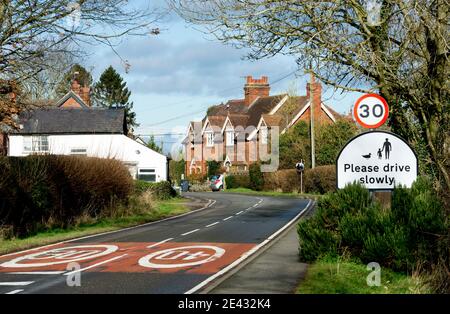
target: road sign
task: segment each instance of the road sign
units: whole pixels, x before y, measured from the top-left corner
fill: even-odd
[[[391,190],[397,185],[403,185],[409,188],[417,177],[418,169],[418,165],[417,156],[409,145],[401,138],[397,135],[389,132],[379,131],[372,131],[360,134],[353,138],[346,144],[337,157],[337,188],[343,188],[348,184],[355,182],[360,183],[372,190]]]
[[[214,261],[223,256],[225,249],[216,246],[206,245],[195,245],[193,246],[186,246],[167,249],[155,252],[143,257],[139,261],[139,265],[150,268],[171,268],[190,267]]]
[[[303,172],[304,170],[304,165],[303,161],[300,162],[296,164],[296,169],[298,173]]]
[[[361,97],[357,100],[353,109],[353,113],[354,117],[358,124],[366,128],[374,129],[379,127],[385,123],[388,117],[389,113],[389,108],[386,100],[382,97],[376,94],[366,94]]]

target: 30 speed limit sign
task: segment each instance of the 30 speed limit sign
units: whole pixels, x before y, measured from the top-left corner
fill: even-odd
[[[359,98],[356,102],[353,111],[355,120],[362,126],[365,128],[377,128],[384,124],[388,118],[389,112],[389,108],[387,103],[385,99],[377,94],[366,94]]]

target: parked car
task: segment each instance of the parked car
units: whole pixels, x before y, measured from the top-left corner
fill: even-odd
[[[222,175],[215,175],[217,176],[212,176],[210,180],[210,187],[212,191],[220,191],[224,186],[224,176]]]

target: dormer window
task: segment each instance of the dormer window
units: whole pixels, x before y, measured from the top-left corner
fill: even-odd
[[[261,142],[263,145],[267,145],[268,143],[268,130],[267,126],[262,126],[260,129],[260,138]]]
[[[230,130],[226,130],[226,146],[234,146],[234,131],[229,129]]]
[[[211,131],[207,132],[206,133],[206,146],[209,147],[213,147],[214,145],[214,133]]]

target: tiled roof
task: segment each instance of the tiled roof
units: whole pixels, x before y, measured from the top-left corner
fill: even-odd
[[[87,110],[81,109],[40,109],[21,113],[19,117],[19,123],[22,127],[18,130],[12,132],[17,134],[91,134],[95,133],[120,134],[127,134],[125,118],[125,113],[123,109],[98,109],[91,108]]]

